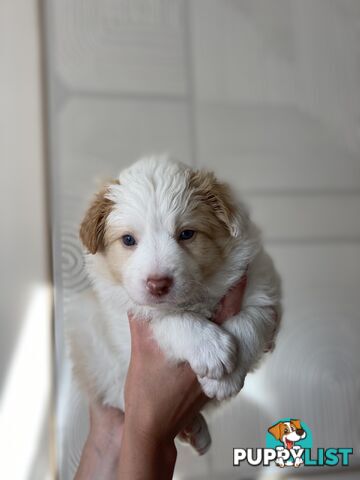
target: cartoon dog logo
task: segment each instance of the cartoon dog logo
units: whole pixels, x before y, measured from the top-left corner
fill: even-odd
[[[284,445],[283,447],[276,447],[279,451],[284,449],[296,451],[301,447],[294,444],[306,437],[306,433],[302,427],[300,420],[291,419],[291,420],[283,422],[279,422],[268,429],[268,432]],[[291,459],[285,463],[284,458],[278,458],[275,462],[278,466],[282,468],[286,466],[291,466],[298,467],[304,463],[301,457],[296,457],[294,463]]]

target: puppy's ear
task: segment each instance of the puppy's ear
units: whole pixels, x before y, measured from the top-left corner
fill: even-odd
[[[106,197],[110,185],[108,184],[101,189],[96,195],[93,201],[87,211],[81,224],[79,233],[81,241],[90,253],[94,254],[99,251],[103,251],[105,247],[105,234],[106,220],[114,204],[113,201]],[[118,180],[114,180],[112,184],[119,184]]]
[[[300,420],[295,419],[291,419],[290,422],[291,423],[297,428],[295,429],[301,429],[302,427],[301,428],[301,424]]]
[[[268,429],[268,432],[274,436],[276,440],[279,440],[281,437],[281,431],[280,427],[281,423],[277,423]]]
[[[214,213],[217,217],[226,227],[232,236],[235,237],[239,236],[243,221],[246,222],[245,213],[243,219],[241,219],[234,202],[230,187],[225,183],[219,182],[216,178],[213,172],[202,170],[194,171],[189,169],[188,172],[189,184],[190,188],[194,190],[199,200],[210,205]]]

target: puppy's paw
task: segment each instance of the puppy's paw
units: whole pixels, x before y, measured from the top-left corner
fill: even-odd
[[[206,377],[210,379],[220,379],[234,370],[237,362],[237,347],[235,339],[229,334],[218,327],[215,327],[206,333],[189,360],[192,369],[199,378]]]
[[[204,393],[208,397],[220,401],[228,399],[235,396],[239,393],[242,388],[244,384],[244,380],[245,376],[236,372],[235,374],[229,375],[219,380],[212,379],[208,378],[198,378]]]

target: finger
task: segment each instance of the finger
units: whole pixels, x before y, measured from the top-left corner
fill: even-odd
[[[131,338],[131,343],[132,349],[139,347],[140,343],[144,343],[150,336],[149,327],[148,322],[142,320],[136,317],[132,312],[128,312],[128,316]]]
[[[142,357],[149,354],[154,355],[154,354],[159,355],[160,349],[157,343],[154,338],[152,329],[150,325],[150,321],[140,317],[135,316],[132,312],[128,312],[129,325],[130,329],[131,339],[131,351],[137,355],[141,354]]]
[[[186,425],[188,425],[191,421],[204,407],[210,400],[202,391],[193,402],[191,406],[188,410],[186,417],[183,420],[181,427],[179,431],[183,429]]]
[[[215,323],[221,324],[229,318],[240,313],[244,295],[246,289],[247,281],[247,275],[245,274],[238,283],[233,286],[230,290],[221,300],[213,319]]]
[[[130,332],[131,336],[131,343],[133,344],[138,335],[138,323],[140,322],[137,322],[135,316],[130,312],[128,312],[128,316]]]

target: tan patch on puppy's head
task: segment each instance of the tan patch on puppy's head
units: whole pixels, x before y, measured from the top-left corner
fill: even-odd
[[[108,191],[109,185],[105,185],[96,195],[85,215],[80,227],[80,239],[84,245],[91,254],[94,254],[105,249],[105,236],[106,220],[113,207],[114,203],[105,196]],[[119,184],[118,180],[114,180],[112,184]]]
[[[224,261],[226,246],[226,239],[216,235],[214,229],[211,233],[207,232],[205,225],[201,225],[201,221],[204,221],[204,217],[197,217],[196,213],[192,218],[192,225],[197,229],[195,238],[191,241],[183,242],[181,244],[184,249],[196,260],[202,274],[202,279],[205,280],[213,275]]]
[[[111,279],[116,282],[122,284],[123,282],[123,271],[124,267],[134,252],[135,248],[124,247],[120,240],[122,234],[118,232],[113,238],[113,241],[111,241],[111,231],[110,234],[110,239],[106,249],[104,257],[108,267],[108,272],[111,276]]]
[[[185,173],[187,180],[188,198],[187,207],[181,219],[182,223],[181,227],[196,230],[196,236],[193,240],[183,243],[184,248],[195,258],[202,272],[204,280],[216,272],[227,257],[228,249],[233,245],[233,239],[239,235],[242,227],[240,214],[235,204],[231,190],[227,185],[218,181],[212,172],[201,170],[196,171],[189,169]]]
[[[202,170],[193,171],[189,169],[187,173],[189,180],[189,187],[194,193],[194,200],[198,202],[199,206],[204,205],[210,207],[209,213],[214,215],[222,224],[227,229],[231,236],[236,237],[240,234],[240,224],[239,219],[236,214],[236,208],[233,201],[230,187],[225,183],[219,182],[216,178],[213,172]]]

